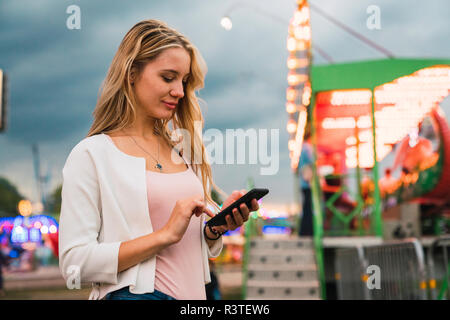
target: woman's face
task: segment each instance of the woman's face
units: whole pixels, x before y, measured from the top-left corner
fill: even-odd
[[[141,72],[134,81],[134,89],[138,103],[138,111],[146,116],[158,119],[170,119],[173,115],[180,99],[184,97],[184,84],[187,80],[190,70],[190,54],[183,48],[171,48],[165,50],[154,60],[147,63]]]

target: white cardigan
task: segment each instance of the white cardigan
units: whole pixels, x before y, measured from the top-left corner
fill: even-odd
[[[133,293],[145,293],[154,291],[156,257],[154,256],[118,274],[118,253],[121,242],[136,238],[153,232],[149,212],[147,195],[146,164],[145,158],[131,156],[118,149],[108,136],[102,133],[84,139],[73,148],[68,157],[62,171],[63,176],[62,197],[59,231],[59,268],[66,282],[77,281],[82,283],[93,282],[93,288],[89,299],[101,299],[109,292],[128,286]],[[221,252],[223,245],[221,237],[210,249],[201,231],[202,243],[203,267],[205,284],[211,281],[209,271],[208,257],[217,257]],[[79,270],[79,279],[74,279],[75,271]],[[200,220],[203,226],[206,217],[204,213]]]

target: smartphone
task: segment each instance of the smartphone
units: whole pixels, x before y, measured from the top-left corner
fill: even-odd
[[[232,214],[232,210],[236,208],[239,209],[241,204],[245,203],[250,210],[251,206],[251,200],[255,199],[259,200],[267,194],[269,193],[269,190],[264,188],[254,188],[220,212],[215,216],[209,220],[208,220],[206,224],[212,226],[218,226],[227,224],[225,217]]]

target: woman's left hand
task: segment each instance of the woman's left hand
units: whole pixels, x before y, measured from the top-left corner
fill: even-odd
[[[234,209],[232,215],[227,215],[226,218],[227,225],[217,226],[211,227],[217,232],[224,233],[229,230],[234,230],[238,228],[244,224],[248,220],[250,213],[259,209],[259,205],[256,199],[253,199],[251,203],[251,208],[248,208],[246,204],[241,204],[239,210]],[[226,208],[248,192],[244,189],[240,191],[236,190],[225,200],[223,205],[222,210]]]

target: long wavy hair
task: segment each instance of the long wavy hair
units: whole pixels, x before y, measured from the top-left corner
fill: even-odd
[[[115,55],[105,78],[100,88],[97,104],[93,113],[94,120],[87,137],[102,133],[108,133],[118,131],[134,123],[136,119],[136,111],[137,101],[130,78],[131,72],[135,70],[137,77],[147,63],[155,59],[165,50],[171,48],[183,48],[189,53],[191,60],[190,75],[184,87],[184,97],[180,100],[175,112],[170,119],[156,119],[155,126],[155,134],[161,135],[170,146],[174,147],[182,140],[174,138],[174,132],[177,128],[189,131],[191,141],[183,141],[184,145],[190,146],[190,154],[196,159],[195,163],[191,161],[192,167],[197,176],[201,173],[205,200],[217,209],[220,209],[211,196],[212,187],[226,198],[226,193],[215,185],[204,144],[199,130],[195,128],[194,122],[201,123],[201,130],[204,126],[204,120],[195,91],[203,88],[207,67],[203,58],[199,51],[186,37],[163,22],[154,19],[142,21],[134,25],[127,33],[123,39]]]

